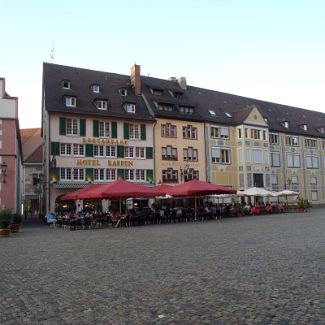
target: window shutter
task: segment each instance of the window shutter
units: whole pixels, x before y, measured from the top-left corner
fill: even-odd
[[[62,117],[60,117],[59,120],[59,135],[66,135],[66,118]]]
[[[58,142],[51,142],[51,155],[59,155],[60,153],[60,143]]]
[[[124,179],[124,169],[117,169],[117,179]]]
[[[87,182],[93,181],[93,168],[86,168],[86,181],[89,181]]]
[[[117,138],[117,122],[113,122],[115,121],[111,122],[111,137],[113,138]]]
[[[93,137],[99,137],[99,120],[93,120]]]
[[[93,157],[93,144],[86,144],[86,157]]]
[[[117,148],[117,158],[124,158],[124,146],[122,146],[118,145]]]
[[[129,123],[124,123],[124,139],[129,139]]]
[[[151,183],[151,181],[152,183],[154,179],[153,175],[153,171],[152,169],[148,169],[147,171],[146,169],[146,181]]]
[[[153,148],[151,147],[146,147],[146,159],[153,159]]]
[[[146,126],[145,124],[141,124],[140,126],[141,130],[141,140],[146,140]]]
[[[86,120],[84,119],[80,119],[80,136],[86,136]]]

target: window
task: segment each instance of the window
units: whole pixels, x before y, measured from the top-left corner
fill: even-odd
[[[125,105],[124,103],[124,108],[127,113],[132,113],[134,114],[136,112],[136,108],[135,104],[131,103],[126,103]]]
[[[93,147],[94,153],[94,157],[103,157],[105,156],[105,152],[104,150],[105,146],[103,145],[94,145]]]
[[[194,113],[194,109],[193,107],[181,106],[180,105],[179,110],[180,112],[184,114],[192,114]]]
[[[71,144],[60,143],[60,155],[65,156],[65,155],[69,155],[69,157],[72,153],[71,148],[72,150],[71,146],[72,148]]]
[[[266,131],[265,130],[261,131],[263,132],[263,139],[265,142],[266,138]]]
[[[177,148],[173,148],[172,146],[168,146],[166,147],[162,147],[162,160],[177,160]]]
[[[63,80],[65,81],[62,81],[62,88],[65,89],[71,89],[71,82],[67,80]]]
[[[278,176],[276,175],[271,175],[271,185],[278,185]]]
[[[251,129],[250,131],[251,135],[250,138],[253,139],[261,139],[261,131],[257,129]]]
[[[208,112],[209,112],[211,116],[216,116],[216,112],[213,110],[208,110]]]
[[[124,179],[126,180],[133,181],[135,176],[134,169],[125,169],[124,172]]]
[[[298,183],[298,176],[294,175],[292,175],[291,178],[291,184],[297,185]]]
[[[65,96],[64,99],[64,103],[66,107],[76,107],[76,97],[70,96]]]
[[[198,161],[198,150],[191,147],[187,148],[184,148],[183,151],[183,157],[184,161]]]
[[[164,183],[168,182],[173,183],[178,182],[178,171],[173,169],[174,168],[169,168],[165,170],[162,170],[162,182]]]
[[[138,181],[145,181],[145,170],[143,169],[136,169],[135,174],[135,179]]]
[[[321,127],[317,129],[321,134],[324,134],[325,132],[325,128],[323,127]]]
[[[179,99],[182,98],[183,94],[184,93],[180,92],[174,91],[175,92],[171,92],[172,96]]]
[[[161,126],[161,131],[162,137],[169,137],[176,138],[177,136],[177,130],[176,126],[169,123],[168,123]]]
[[[295,167],[299,168],[300,166],[300,156],[299,154],[287,153],[287,167],[291,168]]]
[[[158,89],[150,88],[152,94],[157,96],[161,96],[163,94],[163,90],[162,89]]]
[[[124,97],[127,96],[128,91],[127,93],[127,89],[123,88],[120,88],[119,91],[120,95]]]
[[[105,169],[101,168],[99,169],[94,169],[94,180],[97,181],[104,181],[105,179]]]
[[[106,157],[116,157],[116,146],[106,146]]]
[[[225,127],[212,127],[210,128],[211,138],[218,138],[229,139],[229,128]]]
[[[315,175],[311,175],[310,181],[311,185],[317,185],[317,177]]]
[[[84,145],[82,144],[73,144],[73,155],[76,156],[84,156]]]
[[[225,115],[229,118],[233,117],[232,116],[229,112],[225,112]]]
[[[138,158],[145,158],[145,148],[143,147],[136,147],[135,150],[135,157]]]
[[[269,143],[272,144],[279,144],[279,135],[277,134],[269,134]]]
[[[107,110],[108,104],[107,100],[96,100],[96,107],[101,110]]]
[[[289,122],[287,121],[285,121],[281,123],[284,128],[289,128]]]
[[[66,119],[66,135],[79,135],[79,120],[75,119]]]
[[[246,151],[246,163],[249,164],[269,164],[269,154],[267,150],[255,149],[251,149],[247,148]]]
[[[138,124],[129,124],[129,139],[132,140],[136,140],[140,139],[140,129]]]
[[[110,122],[99,121],[99,137],[110,137]]]
[[[280,165],[280,153],[278,152],[272,152],[270,153],[271,161],[271,166],[274,167],[279,167]]]
[[[230,150],[229,148],[213,147],[211,149],[211,153],[212,163],[219,163],[226,164],[230,164]]]
[[[238,138],[241,139],[242,137],[242,131],[239,127],[238,132]]]
[[[317,148],[317,140],[315,139],[305,139],[305,147],[310,148]]]
[[[175,106],[171,104],[160,103],[157,105],[157,109],[160,111],[172,111],[174,110]]]
[[[91,88],[92,92],[97,93],[101,92],[100,91],[100,86],[98,84],[94,84],[90,86],[92,87]]]
[[[124,149],[124,157],[127,158],[133,158],[134,156],[134,147],[125,146]]]
[[[198,181],[199,177],[199,171],[197,170],[192,169],[194,168],[189,168],[184,171],[184,180],[185,182],[193,179],[197,179]]]
[[[84,180],[84,169],[80,168],[60,168],[60,179],[63,180]]]
[[[303,130],[306,131],[308,130],[307,124],[303,124],[302,127]]]
[[[106,180],[116,180],[116,169],[106,169]]]
[[[285,138],[285,142],[287,146],[299,146],[299,137],[297,136],[286,136]]]
[[[318,201],[318,195],[317,191],[311,191],[311,195],[312,201]]]
[[[306,155],[306,167],[308,168],[315,169],[319,168],[318,160],[318,156]]]
[[[189,125],[185,127],[183,127],[183,138],[188,139],[197,139],[197,128],[190,125]]]

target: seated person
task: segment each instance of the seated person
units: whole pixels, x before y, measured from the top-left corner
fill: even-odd
[[[57,221],[54,214],[50,212],[51,213],[48,213],[46,217],[47,223],[49,225],[52,227],[55,227],[57,222]]]

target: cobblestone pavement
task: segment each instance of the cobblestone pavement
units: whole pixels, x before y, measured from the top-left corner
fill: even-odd
[[[315,209],[311,212],[303,214],[295,213],[280,215],[236,218],[212,221],[113,229],[86,230],[70,232],[62,229],[51,229],[46,226],[23,227],[21,232],[5,239],[0,237],[0,324],[186,324],[325,324],[325,209]]]

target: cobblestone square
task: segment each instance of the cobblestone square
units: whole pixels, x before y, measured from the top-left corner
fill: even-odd
[[[69,231],[62,229],[51,229],[44,225],[24,226],[20,232],[6,239],[0,238],[1,279],[0,284],[0,324],[209,324],[325,324],[325,209],[315,208],[312,212],[226,219],[214,221],[145,226],[128,228]]]

